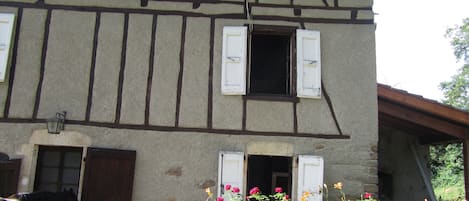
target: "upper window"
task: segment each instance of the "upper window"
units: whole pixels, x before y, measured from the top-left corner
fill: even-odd
[[[251,61],[249,78],[249,94],[262,95],[292,95],[291,84],[292,77],[291,66],[291,34],[287,33],[282,34],[261,32],[254,32],[251,36],[250,61]]]
[[[309,98],[321,98],[321,69],[320,46],[320,33],[317,31],[285,28],[281,29],[261,27],[257,28],[255,27],[248,37],[247,27],[224,27],[223,34],[222,69],[222,93],[226,95],[263,95],[286,96],[295,96]]]
[[[262,95],[292,95],[291,84],[292,77],[291,68],[291,56],[290,52],[291,48],[291,33],[282,33],[255,32],[251,34],[250,58],[251,62],[249,74],[249,94]]]

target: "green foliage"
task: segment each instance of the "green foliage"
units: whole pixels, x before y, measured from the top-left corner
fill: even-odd
[[[443,82],[440,85],[440,89],[443,91],[445,99],[443,101],[444,103],[463,110],[469,111],[469,64],[465,64],[461,69],[459,69],[457,74],[453,76],[451,81]]]
[[[463,154],[462,143],[454,143],[456,144],[440,145],[430,147],[430,166],[433,176],[432,182],[434,187],[436,196],[438,197],[440,201],[456,201],[463,200],[464,196],[464,177]],[[469,36],[469,18],[465,18],[463,23],[447,30],[446,37],[450,39],[452,45],[454,50],[454,54],[458,60],[460,59],[464,59],[466,63],[463,67],[459,69],[456,75],[454,75],[450,81],[443,82],[439,85],[444,94],[444,103],[460,109],[462,110],[469,111]]]
[[[432,146],[430,149],[430,156],[432,159],[431,163],[430,163],[435,185],[440,186],[445,186],[457,183],[463,178],[463,169],[464,171],[462,152],[462,143],[456,143],[454,144]]]
[[[252,198],[256,200],[257,201],[269,201],[269,198],[266,196],[262,194],[258,193],[254,194],[253,194],[248,197],[248,198]]]
[[[469,18],[467,18],[463,20],[463,24],[461,25],[456,25],[455,27],[451,28],[448,29],[445,36],[451,40],[451,44],[453,47],[454,51],[454,55],[455,55],[457,59],[469,59],[468,57],[469,45]]]
[[[454,50],[454,54],[457,59],[464,59],[466,63],[463,67],[458,70],[457,74],[453,76],[451,80],[440,84],[440,88],[443,92],[445,98],[444,103],[464,110],[469,111],[469,45],[469,17],[463,20],[463,25],[457,25],[453,28],[449,28],[445,36],[450,39],[452,45]]]
[[[464,197],[464,171],[462,149],[462,143],[456,143],[454,144],[442,145],[434,146],[430,147],[430,153],[431,161],[430,166],[433,174],[432,181],[433,187],[434,185],[435,194],[440,201],[461,201]]]
[[[464,182],[462,178],[459,182],[454,185],[450,186],[438,186],[438,187],[434,189],[438,200],[441,201],[464,201]]]

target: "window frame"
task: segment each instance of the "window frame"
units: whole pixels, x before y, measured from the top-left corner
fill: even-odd
[[[47,182],[47,184],[52,184],[56,185],[57,192],[61,192],[64,185],[71,185],[62,181],[64,170],[68,168],[64,165],[65,158],[65,154],[73,152],[80,153],[81,155],[80,163],[80,167],[72,169],[78,169],[80,173],[78,179],[77,187],[77,191],[79,191],[80,186],[81,170],[83,163],[83,148],[81,147],[58,146],[53,146],[41,145],[38,148],[38,152],[36,170],[34,184],[34,191],[41,190],[39,187],[41,184],[42,168],[46,167],[43,165],[44,153],[43,151],[58,151],[60,154],[60,159],[58,169],[58,177],[56,181],[52,182]]]
[[[309,200],[314,201],[322,201],[322,195],[320,192],[320,188],[324,183],[324,157],[319,155],[287,154],[265,153],[250,153],[226,151],[220,151],[218,154],[218,185],[216,188],[218,197],[224,193],[224,184],[229,184],[235,187],[239,187],[242,193],[249,193],[248,184],[248,157],[253,155],[262,156],[270,156],[291,157],[291,197],[294,199],[300,199],[304,190],[313,191],[318,194],[312,196]],[[224,156],[222,155],[229,155],[229,158],[236,163],[225,163]],[[230,167],[235,167],[236,171],[231,171]],[[237,185],[230,181],[234,181],[241,185]],[[226,178],[230,179],[228,182]],[[310,174],[304,174],[306,173],[312,173]]]
[[[254,25],[250,26],[246,24],[248,28],[247,39],[247,52],[246,79],[246,95],[244,95],[244,99],[253,100],[264,100],[277,101],[298,102],[299,100],[297,96],[296,89],[297,78],[296,53],[297,53],[296,46],[296,30],[299,28],[295,26],[261,25]],[[289,79],[288,94],[267,94],[251,93],[251,89],[252,51],[252,36],[256,34],[284,36],[289,36],[289,48],[289,74],[288,72]]]
[[[291,93],[286,95],[276,94],[255,94],[247,92],[251,85],[250,80],[251,62],[250,53],[251,55],[250,45],[252,40],[251,36],[254,29],[254,25],[245,26],[223,26],[223,32],[221,78],[221,93],[224,95],[239,95],[243,96],[243,101],[247,99],[298,102],[299,98],[320,99],[322,96],[321,43],[320,31],[308,29],[284,26],[264,25],[256,25],[256,31],[264,30],[272,33],[286,31],[292,35],[291,44],[290,71],[292,76],[290,89]],[[269,88],[264,86],[264,87],[256,88],[262,91]],[[284,79],[284,76],[278,76],[275,78]]]
[[[294,193],[292,188],[294,181],[293,175],[294,167],[294,156],[273,155],[269,154],[247,154],[246,156],[247,160],[245,161],[246,165],[246,178],[245,182],[246,190],[245,189],[246,196],[249,192],[250,188],[253,188],[249,185],[250,183],[250,173],[251,163],[255,161],[259,160],[259,158],[270,158],[271,167],[273,167],[274,161],[275,160],[271,158],[281,158],[285,159],[289,162],[283,164],[287,166],[288,172],[283,171],[281,172],[272,170],[270,171],[271,177],[270,185],[266,184],[270,187],[270,192],[263,188],[261,189],[267,194],[275,194],[275,187],[279,187],[276,184],[276,179],[280,177],[287,177],[288,182],[287,187],[282,190],[291,197]],[[258,186],[257,182],[254,186]],[[255,169],[251,171],[256,171]]]

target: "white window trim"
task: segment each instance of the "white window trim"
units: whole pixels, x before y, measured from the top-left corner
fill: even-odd
[[[296,57],[296,78],[290,75],[290,79],[296,79],[296,91],[296,96],[302,98],[309,98],[320,99],[322,94],[321,69],[321,61],[320,32],[316,30],[296,29],[296,55],[290,55],[291,58]],[[247,42],[247,26],[224,26],[223,31],[221,81],[221,90],[223,95],[246,95],[246,91],[247,55],[248,51]],[[227,40],[230,38],[238,43],[233,45]],[[230,52],[235,52],[236,56],[230,56]]]
[[[286,157],[292,157],[292,181],[291,192],[292,200],[298,200],[300,199],[305,188],[300,182],[304,179],[313,181],[315,187],[313,188],[307,186],[309,192],[310,191],[316,192],[316,196],[309,197],[307,201],[322,201],[322,192],[320,195],[318,190],[322,189],[324,182],[324,160],[322,156],[308,155],[303,155],[291,156],[291,155]],[[241,181],[241,185],[235,187],[239,187],[243,196],[246,191],[247,190],[243,188],[246,186],[247,165],[247,161],[243,159],[245,158],[244,152],[235,152],[221,151],[219,154],[218,177],[217,190],[217,196],[221,196],[223,192],[222,177],[222,154],[237,155],[242,162],[242,173],[238,174],[239,180]],[[316,176],[316,178],[304,178],[306,176],[301,173],[304,169],[303,164],[309,164],[314,165],[314,173]],[[317,181],[312,180],[316,179]]]

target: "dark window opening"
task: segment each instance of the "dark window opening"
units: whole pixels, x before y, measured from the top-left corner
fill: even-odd
[[[290,56],[291,42],[290,44],[291,35],[276,35],[261,33],[253,33],[251,36],[251,40],[250,57],[251,61],[250,72],[249,93],[255,95],[291,95],[291,77]]]
[[[77,194],[78,190],[82,157],[82,148],[68,147],[40,146],[39,147],[38,157],[35,180],[34,191],[47,191],[56,192],[71,189]]]
[[[273,156],[251,155],[248,158],[247,182],[246,195],[249,195],[249,190],[254,187],[259,187],[264,194],[274,194],[275,187],[282,187],[283,191],[291,196],[292,174],[292,157]]]

